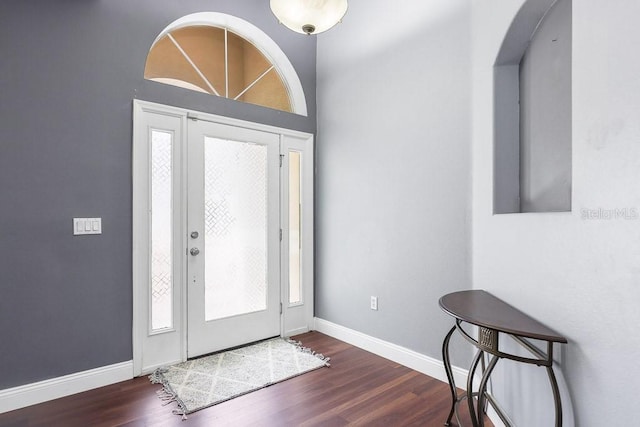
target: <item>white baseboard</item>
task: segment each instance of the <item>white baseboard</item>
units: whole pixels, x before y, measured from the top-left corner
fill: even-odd
[[[390,360],[408,367],[443,382],[448,382],[443,362],[401,346],[385,341],[319,318],[314,318],[315,330]],[[463,390],[467,383],[468,370],[454,366],[452,369],[456,385]],[[495,411],[489,405],[488,416],[496,427],[505,427]],[[474,384],[479,383],[479,379]]]
[[[408,367],[444,382],[448,382],[443,362],[434,358],[425,355],[406,348],[362,333],[333,323],[319,318],[315,318],[315,330],[363,349]],[[453,366],[453,371],[455,383],[461,385],[466,385],[468,370]]]
[[[70,395],[113,384],[133,378],[133,361],[129,361],[64,376],[8,389],[0,390],[0,413],[6,412]]]

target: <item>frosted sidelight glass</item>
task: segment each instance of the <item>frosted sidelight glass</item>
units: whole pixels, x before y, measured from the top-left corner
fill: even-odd
[[[205,320],[208,321],[267,309],[267,147],[255,144],[205,137],[204,144],[204,211],[205,235]]]
[[[173,312],[172,253],[172,144],[173,134],[165,131],[152,130],[151,147],[151,283],[151,299],[150,306],[152,330],[158,330],[173,327]]]
[[[289,303],[293,304],[301,302],[301,153],[292,151],[289,154],[289,240]]]

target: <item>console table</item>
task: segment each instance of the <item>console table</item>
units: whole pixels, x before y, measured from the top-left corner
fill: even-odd
[[[488,402],[507,426],[512,425],[492,395],[487,392],[488,380],[499,359],[503,358],[534,365],[545,367],[552,389],[555,408],[555,427],[562,427],[562,406],[557,382],[553,369],[553,343],[567,343],[566,338],[508,304],[483,290],[470,290],[447,294],[438,301],[443,311],[455,318],[455,324],[445,337],[442,348],[444,365],[451,390],[452,406],[445,425],[449,426],[455,410],[457,418],[457,405],[466,398],[474,427],[484,427],[484,416]],[[466,393],[458,396],[451,366],[449,351],[449,342],[456,329],[468,341],[478,349],[469,370]],[[524,357],[504,352],[498,347],[500,335],[507,335],[530,352],[533,357]],[[473,384],[475,373],[481,361],[482,375],[477,392],[473,392]],[[527,338],[546,342],[547,349],[546,353],[530,343]],[[479,327],[477,339],[463,328],[465,324]],[[485,353],[492,356],[487,366],[485,366]],[[476,396],[478,403],[473,403]]]

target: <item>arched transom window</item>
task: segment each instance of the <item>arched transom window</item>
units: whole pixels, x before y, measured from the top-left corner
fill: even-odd
[[[288,59],[275,43],[258,28],[239,18],[217,13],[199,13],[182,18],[169,26],[159,35],[148,54],[144,74],[145,79],[181,87],[231,99],[294,113],[306,115],[306,105],[300,82]]]

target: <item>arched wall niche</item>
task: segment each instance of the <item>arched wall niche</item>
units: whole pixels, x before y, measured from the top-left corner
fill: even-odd
[[[566,212],[571,210],[571,0],[527,0],[514,18],[505,36],[494,65],[494,214],[530,212]]]
[[[150,49],[145,68],[145,78],[159,82],[228,98],[292,112],[307,117],[307,109],[306,100],[301,82],[293,66],[285,54],[275,42],[265,33],[254,25],[240,18],[226,14],[214,12],[201,12],[184,16],[173,22],[160,32],[154,41]],[[268,66],[264,70],[264,77],[259,73],[248,80],[240,94],[231,93],[222,85],[211,84],[204,72],[206,65],[200,66],[172,35],[180,33],[190,29],[196,30],[201,27],[205,31],[207,27],[211,29],[219,29],[225,34],[223,42],[226,47],[227,39],[239,39],[254,48],[273,68],[270,72]],[[149,65],[154,61],[158,64],[157,58],[153,58],[154,49],[162,44],[168,45],[175,50],[175,57],[192,67],[192,74],[197,77],[186,81],[175,75],[162,75],[149,71]],[[286,107],[273,106],[259,101],[259,97],[266,98],[270,95],[266,93],[249,100],[245,99],[251,90],[255,90],[268,79],[277,84],[281,82],[285,89],[287,98]],[[222,68],[227,67],[227,51],[231,51],[231,46],[223,48],[223,55],[221,60],[226,62]],[[231,78],[227,75],[222,78],[228,82]],[[256,58],[255,54],[249,56]]]

